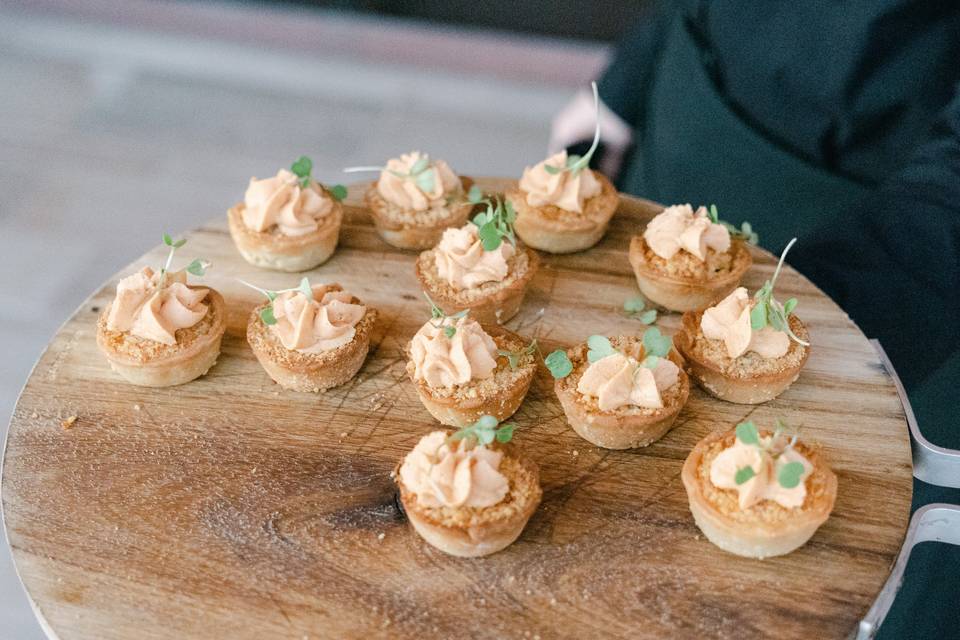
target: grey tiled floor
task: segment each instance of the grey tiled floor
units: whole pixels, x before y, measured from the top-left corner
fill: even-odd
[[[341,166],[376,163],[399,152],[418,147],[443,157],[462,173],[514,175],[544,152],[550,116],[572,93],[576,80],[548,84],[384,64],[374,60],[284,51],[189,36],[165,35],[6,11],[0,6],[0,157],[0,335],[5,355],[0,361],[0,428],[4,432],[18,391],[49,337],[96,286],[159,240],[161,232],[184,230],[220,214],[240,196],[250,175],[265,175],[303,152],[313,156],[320,179],[338,180]],[[16,579],[8,551],[0,550],[0,638],[43,638]]]

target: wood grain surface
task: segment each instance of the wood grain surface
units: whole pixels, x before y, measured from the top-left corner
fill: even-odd
[[[144,264],[160,265],[164,253],[159,246],[93,294],[55,336],[25,385],[10,426],[2,474],[3,516],[18,571],[35,605],[58,638],[355,638],[842,637],[851,631],[885,581],[907,525],[912,483],[907,427],[895,389],[866,338],[837,306],[794,270],[786,269],[777,286],[783,300],[794,295],[812,336],[813,352],[799,380],[781,398],[757,408],[726,404],[695,390],[671,433],[647,449],[620,452],[597,449],[578,437],[567,424],[543,367],[519,413],[516,440],[541,466],[544,500],[518,541],[505,551],[481,560],[449,558],[418,539],[398,508],[389,471],[420,437],[436,427],[405,375],[403,346],[429,315],[413,273],[414,254],[393,250],[379,239],[360,204],[363,184],[351,189],[340,247],[332,260],[309,274],[314,281],[337,281],[382,312],[367,361],[355,380],[322,396],[282,391],[264,374],[244,340],[245,322],[258,297],[235,281],[237,276],[274,289],[295,284],[299,277],[259,270],[243,262],[227,234],[224,214],[191,234],[179,258],[205,257],[215,264],[204,280],[228,298],[228,328],[219,362],[206,377],[177,388],[149,389],[129,386],[113,374],[95,346],[95,317],[112,296],[117,278]],[[804,439],[820,442],[840,480],[835,513],[805,547],[785,557],[758,561],[728,555],[707,542],[695,527],[678,474],[689,449],[710,430],[724,430],[748,416],[762,425],[779,416],[804,426]],[[539,340],[544,353],[594,334],[640,333],[644,326],[621,313],[622,302],[638,292],[625,254],[630,238],[659,207],[625,197],[606,238],[590,252],[547,257],[510,329]],[[753,291],[772,273],[774,258],[758,249],[744,283]],[[659,324],[670,333],[680,316],[664,314]],[[503,180],[481,180],[488,189],[503,188]]]

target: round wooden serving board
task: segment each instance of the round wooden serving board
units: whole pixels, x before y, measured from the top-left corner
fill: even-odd
[[[786,269],[777,286],[781,300],[795,295],[812,337],[812,354],[798,381],[780,399],[754,408],[720,402],[695,389],[673,430],[659,442],[637,451],[602,451],[579,438],[567,424],[543,366],[518,414],[515,441],[540,464],[545,498],[518,541],[501,553],[482,559],[451,558],[428,546],[412,531],[398,507],[390,471],[420,437],[439,426],[421,405],[405,371],[404,346],[429,315],[412,268],[415,257],[382,243],[362,206],[363,184],[351,188],[340,246],[331,261],[308,274],[314,282],[337,281],[381,312],[366,364],[352,382],[321,395],[282,391],[264,374],[245,341],[245,324],[258,295],[237,283],[239,277],[273,290],[295,285],[301,276],[258,270],[242,260],[227,233],[224,214],[192,233],[177,262],[206,257],[214,266],[203,281],[228,299],[228,328],[219,362],[207,376],[183,386],[156,390],[128,385],[110,370],[95,344],[95,318],[112,297],[117,279],[146,264],[161,266],[165,251],[159,246],[104,285],[64,325],[34,368],[16,407],[4,453],[2,500],[7,532],[18,571],[43,620],[61,640],[184,638],[563,638],[716,637],[841,638],[851,631],[885,581],[907,526],[912,487],[908,428],[894,387],[869,342],[838,306],[795,271]],[[820,442],[840,480],[835,512],[806,546],[788,556],[759,561],[726,554],[705,540],[693,522],[679,474],[688,451],[709,431],[726,429],[747,418],[768,426],[779,416],[802,426],[805,439]],[[595,334],[641,333],[645,327],[622,313],[623,301],[639,293],[626,256],[629,240],[660,207],[625,196],[604,241],[587,253],[547,257],[510,329],[539,341],[544,353]],[[743,283],[752,291],[773,273],[773,257],[754,249],[755,264]],[[487,191],[503,189],[506,180],[479,180]],[[664,331],[674,332],[679,316],[662,316]]]

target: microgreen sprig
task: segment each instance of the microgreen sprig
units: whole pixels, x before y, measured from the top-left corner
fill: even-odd
[[[312,160],[306,156],[301,156],[293,162],[290,169],[292,173],[297,176],[300,186],[305,189],[310,185],[313,164]],[[327,188],[330,194],[336,201],[341,201],[347,196],[347,188],[340,184]]]
[[[176,250],[180,248],[186,243],[186,239],[174,240],[169,234],[164,233],[162,237],[163,244],[169,248],[168,256],[160,272],[160,283],[161,288],[166,285],[166,281]],[[205,275],[206,270],[211,266],[211,263],[205,260],[197,258],[188,264],[185,270],[192,275],[201,276]]]
[[[642,340],[646,356],[639,366],[652,369],[656,367],[659,358],[667,357],[672,347],[672,337],[664,336],[657,327],[649,327],[644,334]],[[614,347],[607,337],[600,335],[590,335],[587,340],[588,353],[586,358],[591,364],[616,353],[622,353]],[[556,350],[545,358],[545,364],[555,379],[564,378],[572,372],[573,366],[566,352],[562,350]]]
[[[274,314],[273,303],[280,294],[290,292],[297,292],[302,294],[309,300],[313,300],[314,297],[312,288],[307,277],[303,277],[297,287],[279,290],[267,290],[250,283],[243,280],[237,280],[242,284],[263,294],[268,300],[268,304],[260,311],[259,315],[264,324],[269,325],[273,325],[278,323]]]
[[[757,245],[759,241],[759,235],[753,231],[751,223],[747,221],[743,222],[739,230],[732,224],[719,218],[718,210],[715,204],[711,204],[708,210],[708,217],[711,222],[715,224],[720,224],[726,228],[730,234],[739,237],[750,244]]]
[[[792,340],[804,346],[809,346],[809,343],[801,339],[793,333],[789,323],[789,317],[798,304],[796,298],[790,298],[783,304],[779,303],[773,295],[774,288],[782,268],[786,255],[797,239],[793,238],[783,250],[773,276],[754,295],[755,304],[750,314],[751,328],[758,331],[769,325],[778,331],[785,332]]]
[[[435,328],[443,330],[444,335],[448,338],[452,338],[456,333],[456,327],[452,324],[446,324],[447,319],[454,322],[468,315],[470,309],[465,309],[451,315],[447,315],[445,311],[434,302],[426,292],[423,293],[425,297],[431,306],[431,323]]]
[[[485,251],[494,251],[499,247],[504,239],[508,240],[512,245],[516,246],[516,240],[513,225],[516,219],[516,212],[511,202],[498,198],[484,198],[482,191],[475,185],[468,191],[468,201],[472,204],[486,204],[485,211],[478,213],[471,221],[478,229],[478,236]]]
[[[511,441],[516,424],[508,423],[499,424],[496,418],[490,415],[483,415],[474,423],[457,431],[449,436],[446,441],[448,445],[461,440],[471,440],[482,445],[489,445],[495,440],[500,443],[506,443]]]
[[[529,345],[518,350],[514,351],[498,349],[498,355],[501,356],[506,357],[511,370],[515,370],[519,365],[520,360],[525,356],[534,354],[537,350],[538,345],[536,339],[533,339]]]
[[[564,378],[572,372],[573,366],[566,352],[561,348],[550,353],[544,360],[544,362],[551,374],[556,379]]]
[[[636,296],[626,300],[623,304],[623,310],[629,317],[638,319],[642,324],[647,325],[653,324],[657,318],[657,310],[654,308],[646,308],[646,300],[641,296]]]
[[[752,421],[743,422],[737,425],[735,431],[737,439],[744,444],[756,446],[765,454],[775,461],[781,455],[786,451],[793,448],[798,438],[798,430],[792,428],[782,420],[778,418],[773,436],[767,441],[761,440],[757,427]],[[777,480],[781,487],[788,489],[796,488],[805,470],[804,465],[798,461],[791,461],[781,466],[777,474]],[[736,484],[741,485],[757,475],[758,471],[751,466],[747,465],[736,470],[734,478]],[[784,436],[788,439],[784,445],[783,440]]]
[[[587,153],[582,156],[574,154],[567,156],[566,163],[562,168],[547,164],[543,165],[548,174],[556,175],[564,171],[570,171],[572,175],[576,176],[581,170],[589,166],[589,163],[597,149],[600,141],[599,95],[596,82],[592,82],[591,85],[593,93],[595,117],[595,132],[592,144]]]
[[[663,335],[657,327],[649,327],[645,332],[642,340],[646,356],[641,364],[645,367],[652,369],[656,368],[659,359],[667,357],[672,347],[672,337]]]
[[[437,174],[435,168],[431,167],[429,155],[423,153],[406,173],[394,170],[381,166],[361,166],[349,167],[342,169],[346,173],[369,172],[377,172],[386,171],[399,178],[413,180],[419,189],[426,193],[432,192],[436,186]]]

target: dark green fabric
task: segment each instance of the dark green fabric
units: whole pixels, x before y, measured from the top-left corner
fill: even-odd
[[[909,390],[922,432],[937,445],[960,449],[957,396],[960,385],[960,145],[960,2],[881,1],[867,3],[766,1],[760,3],[718,0],[667,5],[649,24],[632,32],[599,83],[602,100],[635,128],[635,145],[617,182],[622,190],[666,203],[717,204],[723,218],[735,223],[750,219],[767,249],[778,253],[790,237],[800,238],[789,260],[836,300],[869,336],[880,339]],[[916,549],[900,594],[881,632],[881,638],[960,638],[960,549],[929,542]],[[914,508],[932,501],[960,504],[960,491],[915,483]]]

